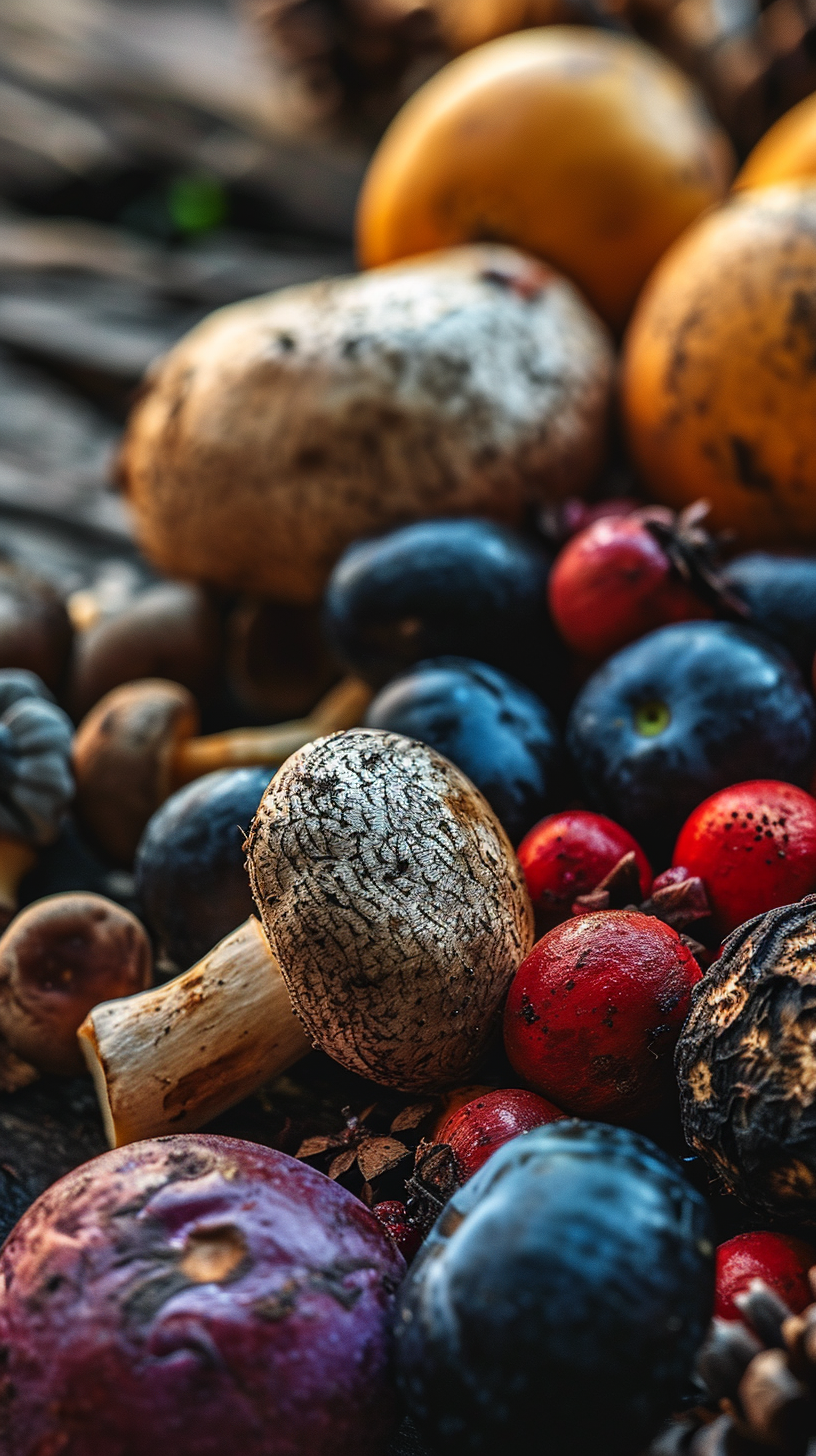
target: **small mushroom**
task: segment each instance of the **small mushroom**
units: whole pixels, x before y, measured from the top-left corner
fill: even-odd
[[[141,678],[167,678],[180,683],[201,701],[211,695],[218,676],[222,644],[222,630],[219,614],[201,589],[186,583],[164,582],[142,593],[122,611],[112,617],[103,618],[78,636],[72,665],[69,701],[72,714],[81,719],[109,690]]]
[[[104,1000],[132,995],[151,985],[152,955],[148,936],[136,917],[118,904],[92,893],[67,892],[36,901],[16,916],[0,939],[0,1040],[11,1054],[44,1073],[69,1076],[84,1071],[84,1061],[77,1042],[77,1030],[93,1006]]]
[[[42,681],[33,673],[21,670],[0,671],[0,930],[16,912],[19,882],[36,861],[35,847],[49,844],[56,838],[74,791],[70,765],[72,730],[69,719],[52,700]]]
[[[422,743],[377,730],[355,729],[313,742],[292,755],[267,789],[248,839],[250,879],[264,928],[253,917],[183,976],[143,995],[94,1008],[79,1033],[113,1146],[166,1132],[197,1129],[317,1045],[342,1065],[383,1084],[409,1091],[462,1082],[491,1035],[509,981],[532,944],[532,913],[522,875],[509,841],[485,799],[453,765]]]
[[[64,686],[73,638],[72,624],[63,601],[51,585],[10,562],[3,562],[0,566],[0,669],[23,669],[36,674],[51,692],[60,694]]]
[[[208,773],[224,767],[270,766],[270,772],[303,744],[324,733],[357,723],[371,700],[371,690],[358,679],[347,678],[333,688],[305,718],[267,728],[244,728],[196,738],[199,722],[196,703],[189,691],[179,684],[159,679],[147,679],[117,687],[96,704],[79,726],[74,743],[73,763],[76,780],[78,816],[95,841],[116,862],[130,866],[148,819],[176,788]]]
[[[237,602],[227,619],[225,672],[228,689],[240,707],[254,717],[287,718],[305,713],[338,679],[340,672],[336,659],[327,647],[320,609],[245,597]]]

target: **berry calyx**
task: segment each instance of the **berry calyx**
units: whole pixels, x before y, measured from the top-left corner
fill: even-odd
[[[639,874],[640,900],[647,897],[652,885],[652,872],[648,860],[635,839],[624,829],[606,816],[583,810],[569,810],[544,818],[532,828],[519,845],[518,855],[535,911],[538,935],[570,917],[574,902],[581,896],[593,892],[624,856],[634,853]]]
[[[704,882],[717,933],[723,937],[755,915],[797,901],[816,888],[816,799],[800,787],[780,781],[756,779],[737,784],[714,793],[694,810],[680,831],[672,859]]]
[[[636,911],[612,910],[580,916],[557,926],[542,937],[519,968],[509,991],[504,1020],[505,1049],[515,1071],[535,1090],[576,1116],[637,1123],[660,1111],[673,1085],[671,1060],[673,1049],[690,1007],[691,990],[702,974],[696,961],[676,931],[658,919]]]
[[[734,1297],[747,1292],[753,1279],[760,1278],[780,1297],[793,1313],[799,1313],[814,1299],[807,1273],[816,1262],[816,1248],[801,1239],[772,1232],[759,1231],[740,1234],[718,1246],[716,1256],[715,1316],[727,1320],[745,1320]]]
[[[561,1110],[535,1093],[524,1089],[499,1089],[479,1097],[459,1108],[448,1118],[437,1134],[437,1142],[446,1144],[452,1149],[460,1182],[464,1183],[488,1160],[495,1150],[516,1136],[564,1117]]]

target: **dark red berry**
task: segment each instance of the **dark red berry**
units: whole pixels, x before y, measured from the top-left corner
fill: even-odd
[[[561,1110],[535,1093],[524,1089],[499,1089],[479,1097],[456,1110],[441,1127],[437,1135],[437,1142],[446,1143],[453,1151],[460,1180],[464,1183],[484,1164],[496,1149],[520,1134],[566,1116]]]
[[[411,1261],[417,1252],[422,1242],[422,1236],[419,1230],[410,1222],[405,1204],[398,1200],[384,1200],[373,1206],[371,1211],[389,1235],[407,1262]]]
[[[569,810],[544,818],[532,828],[519,845],[518,854],[536,914],[537,933],[542,934],[571,915],[573,904],[578,897],[593,891],[626,854],[635,852],[640,878],[641,899],[648,897],[652,883],[652,870],[638,843],[625,829],[603,815],[582,810]]]
[[[796,901],[816,889],[816,799],[797,786],[776,780],[750,780],[719,791],[694,809],[679,834],[672,859],[704,882],[718,935],[724,936],[753,916]]]
[[[568,1112],[583,1117],[617,1121],[639,1121],[658,1111],[672,1082],[671,1054],[690,1006],[691,991],[701,974],[698,964],[675,930],[654,917],[627,910],[584,915],[560,924],[544,936],[521,965],[510,987],[504,1021],[505,1048],[512,1065],[525,1082]]]
[[[761,1231],[740,1234],[721,1244],[716,1251],[715,1315],[725,1320],[741,1320],[743,1316],[734,1301],[736,1295],[746,1292],[752,1280],[760,1278],[786,1303],[793,1313],[800,1313],[815,1298],[806,1273],[816,1262],[816,1249],[804,1240],[781,1234]]]
[[[638,514],[622,517],[604,517],[592,523],[566,543],[553,565],[548,588],[551,612],[556,625],[567,644],[581,654],[602,659],[650,631],[670,623],[714,616],[711,608],[678,576],[666,551]]]

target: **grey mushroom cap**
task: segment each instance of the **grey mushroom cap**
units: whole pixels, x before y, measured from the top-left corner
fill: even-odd
[[[70,757],[73,729],[69,718],[54,702],[46,687],[35,674],[22,670],[0,671],[0,834],[24,840],[34,845],[46,845],[55,839],[73,796],[74,785],[70,767]]]
[[[313,1042],[345,1066],[377,1082],[407,1090],[451,1085],[470,1069],[487,1042],[512,977],[533,942],[532,912],[522,872],[507,836],[483,796],[453,764],[422,743],[389,732],[358,728],[314,741],[290,757],[272,781],[260,805],[247,844],[251,886],[267,934],[280,963],[293,1005]]]

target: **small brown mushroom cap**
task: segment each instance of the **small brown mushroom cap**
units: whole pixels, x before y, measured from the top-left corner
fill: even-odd
[[[114,617],[104,619],[80,634],[76,644],[70,682],[70,709],[79,720],[111,689],[139,679],[157,677],[179,683],[201,700],[211,694],[218,679],[222,646],[222,632],[219,614],[201,589],[186,583],[164,582],[147,590]]]
[[[294,603],[316,603],[335,561],[350,542],[413,520],[450,515],[481,515],[518,524],[530,504],[581,491],[602,464],[614,364],[610,336],[572,285],[545,265],[506,247],[474,244],[346,278],[297,287],[221,309],[194,329],[158,365],[130,420],[121,461],[140,540],[149,557],[166,573]]]
[[[533,917],[523,877],[511,844],[485,799],[459,770],[428,746],[396,734],[370,729],[354,729],[312,742],[288,759],[271,783],[261,803],[248,839],[248,865],[253,893],[295,1009],[315,1043],[348,1068],[385,1085],[407,1089],[436,1087],[461,1080],[485,1046],[511,978],[533,942]]]
[[[146,822],[171,792],[173,753],[179,742],[196,734],[200,723],[195,700],[185,687],[162,679],[146,679],[116,688],[99,701],[81,723],[74,738],[73,751],[77,813],[84,826],[118,863],[130,866]]]
[[[152,982],[152,954],[147,933],[133,914],[106,898],[92,893],[69,892],[52,896],[33,903],[17,916],[0,939],[0,1039],[13,1054],[45,1073],[69,1076],[85,1070],[76,1032],[90,1010],[98,1003],[142,991]]]

